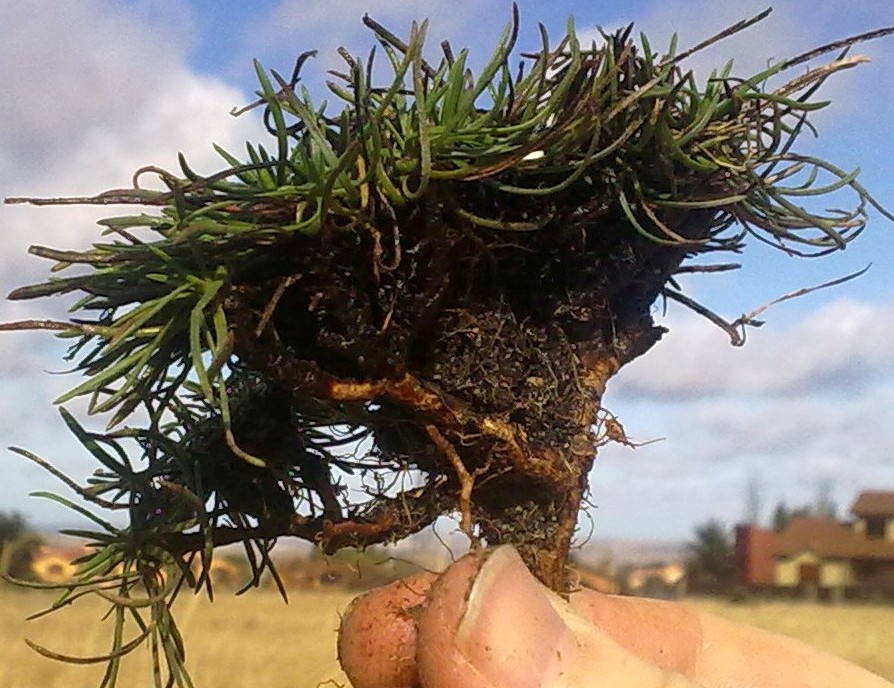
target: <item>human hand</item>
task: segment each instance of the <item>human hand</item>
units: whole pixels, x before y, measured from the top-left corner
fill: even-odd
[[[618,688],[893,688],[891,683],[845,661],[820,652],[796,640],[717,618],[682,604],[608,595],[585,589],[572,594],[567,602],[534,579],[512,547],[505,546],[464,556],[440,575],[421,574],[368,593],[353,603],[343,619],[339,639],[339,656],[345,671],[356,688],[586,688],[596,686]]]

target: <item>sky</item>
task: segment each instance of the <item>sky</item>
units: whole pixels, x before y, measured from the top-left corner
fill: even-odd
[[[745,347],[733,348],[723,331],[674,303],[655,311],[656,320],[671,331],[652,351],[623,370],[610,384],[605,402],[635,442],[664,438],[636,449],[609,445],[601,450],[591,475],[590,518],[582,523],[598,539],[686,540],[698,524],[715,517],[730,525],[745,517],[749,486],[756,487],[765,520],[775,504],[806,505],[829,487],[843,517],[860,489],[894,489],[894,323],[892,224],[875,212],[866,231],[845,252],[820,260],[796,260],[761,246],[749,246],[739,272],[688,279],[689,294],[731,319],[788,292],[871,267],[860,279],[775,306],[765,314],[766,326],[751,330]],[[212,141],[235,153],[267,137],[256,116],[230,117],[230,110],[253,100],[255,82],[252,58],[288,74],[298,53],[317,48],[320,57],[306,68],[306,84],[322,99],[322,73],[339,65],[336,46],[364,56],[374,42],[360,21],[365,11],[401,36],[413,19],[430,18],[429,43],[435,47],[444,38],[473,50],[473,64],[482,64],[510,15],[510,2],[483,0],[329,0],[267,0],[225,4],[211,0],[0,0],[0,24],[6,27],[0,49],[0,197],[80,195],[128,185],[134,169],[149,163],[176,170],[176,152],[183,151],[195,169],[210,173],[219,167]],[[800,148],[849,170],[859,166],[862,182],[887,208],[894,209],[892,106],[894,91],[894,41],[894,36],[856,48],[873,61],[838,76],[823,92],[836,102],[816,118],[821,135]],[[24,446],[82,481],[95,468],[91,458],[69,435],[51,401],[77,381],[64,372],[63,346],[50,334],[0,333],[0,447]],[[685,47],[765,8],[768,0],[604,0],[600,2],[522,0],[520,46],[538,48],[537,22],[544,22],[553,37],[561,36],[570,15],[583,37],[634,22],[657,48],[666,46],[674,30]],[[759,26],[693,58],[690,65],[701,75],[733,57],[742,76],[840,37],[894,24],[894,7],[889,0],[777,0],[772,15]],[[29,243],[81,249],[99,237],[95,220],[110,213],[88,208],[1,206],[0,211],[0,292],[45,279],[49,264],[26,254]],[[21,510],[37,525],[67,523],[71,518],[55,504],[27,496],[29,492],[61,488],[51,477],[16,455],[3,452],[0,510]],[[62,301],[0,302],[0,321],[62,316],[69,303]]]

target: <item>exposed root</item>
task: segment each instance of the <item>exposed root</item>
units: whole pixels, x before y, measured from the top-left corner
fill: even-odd
[[[481,547],[480,539],[473,533],[472,510],[472,493],[478,471],[471,473],[467,470],[455,449],[444,437],[434,425],[428,424],[425,429],[435,445],[448,459],[456,472],[456,476],[459,483],[459,491],[458,502],[460,517],[460,529],[469,539],[472,549],[477,549]]]

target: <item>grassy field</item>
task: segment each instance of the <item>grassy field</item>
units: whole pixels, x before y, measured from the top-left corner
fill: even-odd
[[[335,634],[340,612],[346,607],[351,594],[335,592],[293,593],[288,607],[273,593],[260,590],[238,598],[221,592],[213,606],[201,597],[184,597],[179,603],[179,620],[188,643],[189,663],[198,688],[257,686],[268,688],[297,688],[347,685],[335,659]],[[80,655],[101,654],[109,636],[107,624],[97,623],[104,607],[88,600],[44,619],[26,623],[23,618],[49,604],[54,597],[41,591],[26,591],[0,586],[0,686],[7,688],[87,688],[97,685],[103,667],[64,665],[38,656],[23,643],[25,636],[54,650]],[[697,606],[726,617],[798,637],[865,666],[894,681],[894,606],[844,605],[833,607],[793,602],[756,602],[733,605],[719,600],[693,600]],[[151,686],[146,653],[138,649],[134,658],[125,664],[119,685],[128,688]]]
[[[212,605],[205,597],[184,596],[178,601],[177,618],[187,642],[188,664],[197,688],[234,688],[261,686],[265,688],[297,688],[348,685],[336,661],[335,640],[340,614],[353,595],[335,592],[291,593],[288,606],[274,593],[256,590],[239,597],[219,591]],[[102,653],[110,638],[110,624],[97,623],[106,606],[85,598],[71,607],[39,620],[25,622],[22,618],[50,604],[55,597],[42,591],[21,591],[0,585],[0,685],[4,688],[91,688],[99,683],[103,666],[74,666],[42,658],[24,644],[25,637],[56,651],[83,656]],[[125,664],[118,684],[123,688],[149,688],[152,684],[147,652],[140,647]]]

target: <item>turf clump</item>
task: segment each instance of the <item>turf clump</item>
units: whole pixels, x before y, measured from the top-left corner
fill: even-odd
[[[141,639],[160,639],[172,676],[183,683],[182,648],[168,605],[182,582],[211,586],[206,575],[194,581],[188,562],[197,556],[207,571],[215,547],[242,541],[252,565],[252,585],[272,566],[268,554],[278,537],[297,536],[331,551],[397,540],[425,528],[442,514],[459,513],[462,528],[475,542],[513,543],[542,581],[564,590],[566,560],[597,447],[608,441],[628,442],[620,423],[602,406],[606,383],[622,366],[649,350],[664,335],[651,313],[660,298],[677,300],[709,317],[740,345],[752,317],[727,322],[682,292],[676,274],[733,270],[738,264],[707,262],[705,256],[740,252],[751,238],[796,255],[820,255],[841,249],[863,229],[872,200],[853,174],[794,150],[811,113],[827,104],[812,98],[825,79],[864,60],[846,56],[851,44],[886,33],[865,34],[780,63],[748,78],[734,77],[731,63],[701,83],[683,65],[690,54],[764,18],[766,12],[684,52],[657,53],[628,27],[582,47],[572,27],[555,47],[541,27],[542,48],[516,59],[517,15],[477,78],[446,42],[436,66],[422,57],[427,24],[413,25],[406,44],[368,17],[366,21],[393,71],[393,81],[373,85],[373,53],[364,61],[344,53],[345,69],[328,84],[341,109],[316,106],[300,83],[304,54],[289,79],[258,66],[259,100],[239,113],[262,107],[272,147],[247,145],[247,161],[219,149],[227,166],[215,175],[201,176],[181,157],[180,172],[143,167],[130,187],[79,199],[9,199],[37,203],[141,204],[161,211],[103,220],[108,239],[81,253],[34,247],[31,252],[81,271],[13,292],[14,300],[81,292],[71,320],[12,323],[6,329],[54,329],[73,340],[70,356],[86,379],[58,401],[88,396],[91,412],[111,414],[106,432],[88,432],[66,411],[65,420],[102,466],[86,487],[64,480],[91,503],[130,512],[130,526],[122,529],[90,515],[102,530],[89,533],[98,552],[81,561],[81,582],[116,601],[119,629],[128,612],[140,618]],[[768,80],[836,49],[838,57],[769,89]],[[850,210],[813,211],[811,197],[852,192]],[[161,181],[163,190],[142,188],[147,174]],[[148,589],[149,604],[133,603],[136,589]],[[127,649],[119,634],[111,665]]]

